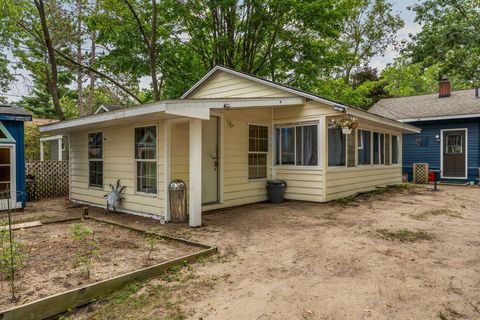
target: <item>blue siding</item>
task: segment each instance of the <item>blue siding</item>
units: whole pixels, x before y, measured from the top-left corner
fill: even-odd
[[[24,146],[24,121],[6,120],[2,120],[3,124],[15,140],[16,142],[16,190],[23,193],[17,197],[17,201],[22,202],[22,206],[25,207],[26,202],[26,198],[25,194],[26,190],[25,175],[25,169]]]
[[[409,175],[409,180],[412,180],[413,163],[429,163],[429,168],[433,170],[440,170],[440,158],[441,146],[435,137],[437,135],[441,136],[441,130],[446,129],[467,128],[468,142],[468,181],[474,181],[477,177],[477,173],[480,166],[480,118],[464,120],[466,119],[442,121],[420,122],[410,123],[422,129],[421,134],[407,134],[403,135],[403,171]],[[417,146],[417,138],[426,139],[426,145],[421,146]]]

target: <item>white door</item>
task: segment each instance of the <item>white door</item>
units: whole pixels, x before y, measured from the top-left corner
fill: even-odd
[[[5,147],[1,146],[0,149],[0,210],[4,210],[11,209],[16,205],[15,196],[15,187],[14,156],[13,147]]]
[[[215,203],[219,201],[219,150],[218,152],[219,145],[218,141],[219,133],[219,117],[211,115],[210,120],[202,121],[202,203]]]

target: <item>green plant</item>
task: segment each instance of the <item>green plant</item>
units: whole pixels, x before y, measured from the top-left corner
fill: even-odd
[[[73,241],[77,243],[73,263],[74,267],[80,267],[82,272],[86,277],[86,278],[90,278],[93,264],[98,257],[99,259],[99,247],[97,242],[95,238],[94,231],[90,228],[78,223],[74,223],[70,228],[70,234]]]
[[[376,231],[381,234],[386,238],[392,240],[398,240],[401,242],[414,242],[420,240],[430,240],[435,239],[433,235],[424,231],[411,231],[407,229],[403,229],[396,231],[389,231],[385,229],[381,229]]]
[[[7,220],[0,220],[0,277],[9,281],[12,301],[17,299],[17,291],[16,282],[19,277],[20,271],[26,267],[26,256],[23,252],[24,246],[20,241],[13,236],[11,226]]]
[[[146,244],[146,252],[144,264],[147,266],[151,258],[151,255],[155,249],[158,241],[158,237],[155,235],[151,234],[147,236],[145,240]]]

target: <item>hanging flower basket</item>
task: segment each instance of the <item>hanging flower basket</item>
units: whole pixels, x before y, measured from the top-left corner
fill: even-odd
[[[351,134],[352,130],[354,130],[359,127],[359,123],[358,119],[348,116],[350,115],[345,115],[343,118],[335,122],[335,124],[337,127],[342,129],[342,133],[345,134]]]

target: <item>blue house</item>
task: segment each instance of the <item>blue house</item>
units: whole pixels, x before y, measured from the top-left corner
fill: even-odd
[[[478,182],[480,163],[480,102],[478,89],[472,89],[452,91],[449,79],[442,79],[439,84],[439,92],[435,94],[429,94],[405,97],[383,99],[370,108],[370,112],[414,125],[422,129],[421,133],[403,135],[403,171],[412,179],[413,163],[429,163],[429,170],[441,170],[440,178],[445,181],[463,183],[474,181]]]
[[[4,199],[6,194],[11,193],[11,203],[0,199],[0,203],[1,209],[6,209],[14,204],[18,207],[25,207],[26,199],[25,165],[24,150],[24,122],[33,120],[31,115],[22,108],[16,107],[9,105],[0,104],[0,194]]]

